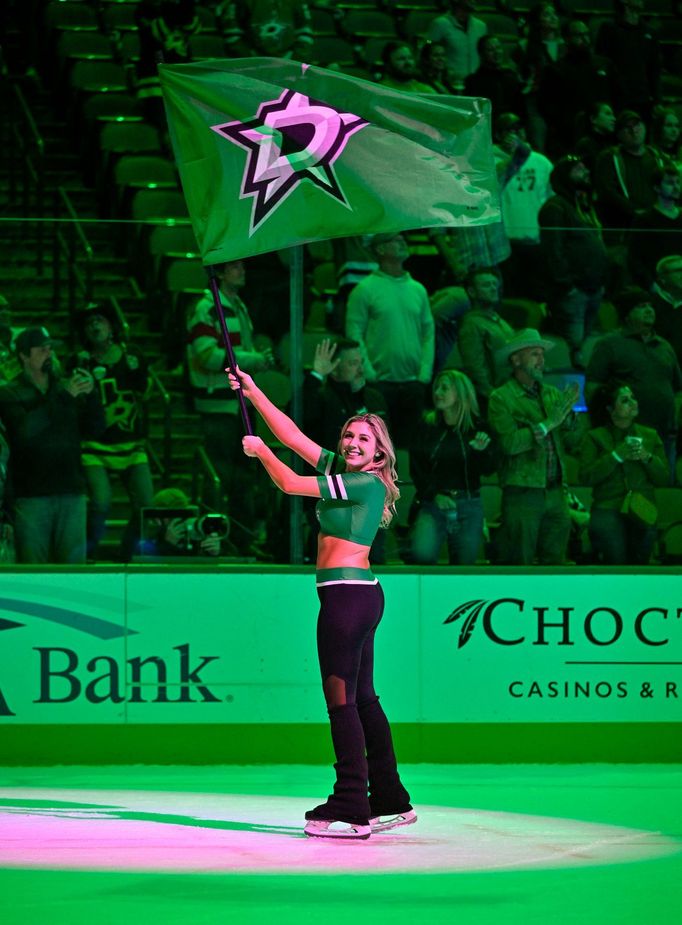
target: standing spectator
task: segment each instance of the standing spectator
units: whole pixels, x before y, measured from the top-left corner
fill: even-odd
[[[233,57],[261,56],[291,58],[303,61],[309,59],[313,41],[309,4],[303,0],[229,0],[222,7],[222,24],[228,53]]]
[[[92,304],[77,315],[75,322],[78,339],[84,349],[71,359],[70,368],[86,369],[92,376],[104,411],[105,431],[95,440],[84,440],[82,458],[89,495],[88,520],[88,559],[95,560],[99,543],[104,535],[112,498],[111,478],[117,474],[122,481],[131,503],[131,516],[121,542],[121,560],[127,562],[132,555],[141,509],[151,504],[153,493],[153,483],[145,446],[143,404],[150,386],[147,361],[138,348],[124,343],[120,322],[115,313],[105,305]]]
[[[644,425],[653,428],[662,439],[673,471],[677,430],[677,415],[676,404],[682,400],[682,375],[673,347],[655,332],[656,315],[650,294],[635,286],[623,291],[614,301],[622,323],[622,329],[599,340],[595,345],[588,365],[586,390],[588,397],[600,386],[614,379],[625,381],[632,387],[639,404],[639,418]]]
[[[656,277],[652,289],[652,304],[656,312],[657,328],[661,336],[668,340],[674,348],[679,363],[682,369],[682,254],[677,253],[664,258],[656,265]]]
[[[459,370],[447,369],[437,374],[433,386],[434,410],[427,413],[410,452],[410,472],[415,485],[417,514],[410,535],[410,560],[416,564],[436,564],[443,542],[447,539],[448,559],[450,565],[474,565],[483,541],[484,514],[480,493],[480,476],[494,472],[496,459],[490,436],[480,422],[475,392],[471,381]]]
[[[440,42],[445,45],[449,75],[455,87],[460,91],[463,87],[465,78],[479,67],[478,40],[487,33],[487,24],[471,14],[477,9],[474,0],[448,0],[448,11],[436,17],[431,23],[428,30],[428,37],[431,41]]]
[[[246,524],[258,524],[257,529],[264,533],[264,512],[256,510],[260,499],[241,448],[242,428],[237,401],[224,374],[226,361],[220,326],[211,292],[207,291],[189,315],[187,353],[190,385],[195,409],[200,415],[205,448],[216,470],[228,499],[229,510],[234,526],[233,541],[242,553],[251,554],[252,541],[250,528],[243,529]],[[257,350],[254,344],[254,333],[249,313],[239,294],[246,281],[245,265],[241,259],[217,266],[221,301],[238,364],[245,370],[256,373],[272,367],[272,349]]]
[[[480,65],[474,72],[465,78],[463,92],[465,96],[486,98],[491,100],[493,117],[510,112],[519,116],[525,111],[521,83],[515,71],[511,68],[505,65],[503,47],[498,37],[488,34],[479,39],[478,46]]]
[[[511,363],[511,378],[491,394],[489,406],[489,421],[500,442],[500,484],[502,488],[502,506],[503,560],[512,565],[532,565],[535,560],[544,565],[559,565],[564,562],[570,529],[570,516],[564,490],[565,472],[565,434],[573,428],[572,408],[579,394],[578,386],[562,391],[543,383],[545,351],[554,345],[543,340],[535,329],[526,329],[517,333],[500,352]]]
[[[596,161],[595,184],[599,213],[604,225],[618,229],[629,228],[635,216],[652,207],[655,201],[653,180],[656,173],[665,164],[662,156],[652,147],[646,144],[646,128],[639,114],[629,109],[618,114],[615,127],[618,144],[601,152]]]
[[[611,100],[613,93],[613,81],[609,60],[593,55],[590,43],[590,33],[587,24],[580,20],[571,20],[565,27],[565,54],[558,60],[547,66],[543,71],[538,90],[538,105],[543,118],[549,127],[547,151],[553,156],[559,156],[571,150],[577,139],[577,116],[586,110],[594,99]]]
[[[466,288],[471,304],[470,310],[463,316],[458,335],[458,345],[463,368],[474,386],[479,404],[486,409],[489,395],[506,378],[507,368],[506,362],[500,369],[498,352],[514,334],[512,327],[499,315],[500,289],[499,277],[493,268],[479,268],[471,272],[467,280]]]
[[[406,43],[391,41],[386,44],[382,51],[382,57],[383,71],[380,84],[388,88],[413,93],[434,93],[435,91],[432,87],[416,78],[416,65],[412,48]]]
[[[598,561],[605,565],[645,565],[649,562],[656,537],[656,526],[638,521],[622,511],[629,492],[637,492],[653,505],[655,487],[668,484],[668,470],[662,442],[655,430],[635,423],[638,412],[638,404],[631,388],[622,382],[615,381],[602,386],[594,394],[589,406],[594,427],[585,436],[581,446],[580,463],[580,483],[592,487],[592,503],[589,525],[591,544]]]
[[[531,144],[534,149],[544,153],[546,144],[547,126],[539,110],[538,99],[538,91],[545,68],[560,58],[564,49],[561,32],[559,15],[553,2],[542,2],[528,13],[528,35],[520,41],[515,59],[524,84],[524,90],[526,110],[526,123]]]
[[[501,204],[504,227],[511,246],[512,253],[510,258],[504,265],[505,291],[507,295],[520,295],[535,297],[534,282],[537,272],[540,232],[538,217],[541,207],[552,195],[550,180],[553,165],[544,155],[532,150],[526,141],[526,135],[520,119],[513,113],[502,113],[495,123],[496,157],[511,158],[501,184]]]
[[[541,250],[545,265],[548,307],[556,332],[568,342],[574,366],[582,365],[580,349],[585,337],[589,334],[600,307],[607,275],[607,256],[601,233],[601,227],[591,202],[591,186],[589,172],[580,159],[570,156],[560,159],[551,173],[550,180],[554,194],[540,210]]]
[[[403,266],[410,253],[405,239],[401,233],[382,233],[374,236],[371,245],[380,267],[356,286],[349,296],[346,320],[346,337],[359,342],[367,378],[384,396],[393,426],[396,443],[402,447],[409,445],[412,431],[419,420],[423,409],[425,388],[431,380],[434,359],[435,327],[425,287],[413,279]]]
[[[429,85],[437,93],[449,95],[457,95],[457,91],[449,73],[447,65],[447,52],[444,43],[439,41],[425,41],[421,48],[419,59],[418,79]]]
[[[102,410],[94,390],[94,379],[86,370],[76,369],[69,380],[59,378],[51,337],[43,326],[23,330],[16,339],[15,346],[23,371],[16,380],[0,387],[0,419],[4,425],[10,450],[9,470],[12,493],[17,561],[24,564],[83,564],[86,560],[86,507],[85,484],[81,467],[81,437],[95,437],[103,430]]]
[[[655,172],[653,184],[657,199],[653,207],[638,215],[634,218],[628,242],[628,263],[635,283],[650,291],[654,282],[657,264],[665,257],[675,254],[680,248],[680,232],[682,232],[682,217],[679,206],[681,181],[679,169],[674,164],[670,163]]]
[[[579,140],[574,147],[574,152],[583,162],[593,177],[598,155],[607,148],[612,147],[614,140],[615,115],[609,102],[597,101],[588,105],[584,114],[587,121],[587,132]]]
[[[611,61],[614,71],[614,86],[615,94],[613,102],[617,110],[630,109],[649,115],[653,104],[660,98],[660,56],[658,40],[654,32],[642,18],[641,13],[645,0],[614,0],[615,12],[614,20],[605,20],[600,26],[596,40],[596,52]]]

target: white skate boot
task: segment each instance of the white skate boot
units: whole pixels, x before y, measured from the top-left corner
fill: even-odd
[[[371,833],[381,833],[398,827],[410,825],[417,821],[417,815],[415,810],[411,809],[401,814],[371,817],[369,821]]]
[[[307,821],[303,832],[310,837],[364,840],[369,838],[372,831],[370,825],[356,825],[336,820],[320,820],[315,819]]]

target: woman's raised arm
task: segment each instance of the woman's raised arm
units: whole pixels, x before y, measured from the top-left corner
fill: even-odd
[[[244,395],[257,410],[275,437],[314,468],[318,463],[322,448],[303,433],[293,420],[273,404],[265,394],[256,384],[250,375],[241,371],[237,365],[236,374],[230,370],[226,370],[231,388],[235,391],[241,387]]]

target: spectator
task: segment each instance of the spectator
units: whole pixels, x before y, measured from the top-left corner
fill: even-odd
[[[474,565],[483,541],[484,516],[480,493],[480,476],[494,472],[496,459],[490,436],[480,422],[475,392],[471,381],[460,370],[446,369],[437,374],[433,386],[434,410],[426,414],[410,453],[410,472],[416,488],[416,518],[410,534],[410,561],[416,564],[436,564],[443,542],[447,539],[448,559],[450,565]]]
[[[518,116],[524,112],[524,103],[520,81],[515,71],[504,64],[504,52],[499,38],[488,34],[479,39],[478,50],[480,65],[474,72],[465,78],[463,92],[465,96],[486,98],[491,100],[493,118],[502,113],[512,112]]]
[[[567,432],[573,429],[574,421],[571,411],[579,393],[577,385],[562,392],[542,381],[546,350],[553,346],[551,342],[543,340],[535,329],[525,329],[517,333],[500,351],[500,359],[507,358],[511,366],[511,378],[491,394],[489,405],[489,422],[500,443],[500,484],[502,488],[502,530],[504,541],[502,557],[505,562],[516,565],[531,565],[537,560],[542,565],[559,565],[564,562],[570,529],[570,516],[564,490]]]
[[[614,104],[617,110],[630,109],[648,115],[660,95],[660,55],[657,36],[641,16],[644,0],[614,0],[615,19],[602,22],[596,37],[596,52],[610,61],[614,70]]]
[[[610,104],[603,101],[596,101],[588,105],[585,112],[588,125],[586,134],[581,137],[574,147],[575,154],[580,158],[593,176],[598,155],[607,148],[612,147],[614,139],[615,115]]]
[[[147,518],[145,526],[153,529],[153,535],[149,536],[145,530],[138,546],[137,553],[144,556],[165,557],[189,556],[216,557],[221,555],[224,543],[228,545],[229,520],[222,515],[209,515],[211,522],[206,528],[198,529],[198,524],[202,521],[205,525],[208,520],[196,516],[197,508],[191,506],[188,498],[182,490],[175,488],[165,488],[155,494],[151,502],[151,508],[168,509],[168,516],[159,516],[152,518]]]
[[[325,338],[316,347],[312,370],[305,375],[303,388],[304,402],[304,428],[306,433],[321,446],[335,449],[343,426],[351,417],[362,414],[373,413],[380,417],[388,424],[388,412],[385,399],[379,390],[366,384],[362,356],[358,342],[346,338],[334,343]],[[370,561],[379,564],[385,562],[385,531],[380,531],[374,538],[370,552]],[[317,526],[314,505],[306,500],[304,504],[311,529],[311,538],[317,538]]]
[[[85,485],[81,467],[81,437],[98,437],[104,426],[102,410],[94,389],[94,380],[87,371],[77,369],[68,380],[60,379],[51,336],[43,326],[23,330],[16,339],[15,346],[23,371],[16,380],[0,387],[0,419],[4,425],[10,450],[9,470],[12,495],[17,561],[23,564],[83,564],[86,560],[86,508]]]
[[[437,93],[449,95],[457,95],[457,91],[448,71],[446,47],[443,42],[435,41],[427,41],[422,45],[419,57],[419,66],[417,76],[420,80],[427,84]]]
[[[441,42],[446,48],[447,62],[449,77],[456,89],[461,90],[466,77],[479,67],[478,40],[487,33],[487,25],[481,20],[472,15],[476,8],[475,0],[448,0],[448,8],[445,13],[434,18],[428,29],[428,38],[434,42]]]
[[[425,286],[414,280],[403,267],[410,253],[405,239],[401,233],[382,233],[373,236],[372,245],[379,267],[356,286],[349,296],[346,320],[346,336],[359,343],[367,378],[384,396],[393,426],[395,443],[402,447],[409,445],[412,431],[420,419],[424,404],[425,387],[431,380],[434,358],[434,323]]]
[[[652,304],[656,312],[657,326],[660,335],[669,341],[674,349],[679,363],[682,369],[682,254],[674,254],[660,260],[656,267],[656,277],[652,289]]]
[[[366,384],[362,354],[357,341],[343,339],[334,343],[328,339],[324,339],[316,346],[312,370],[304,376],[304,430],[323,447],[334,447],[343,424],[352,416],[373,412],[387,421],[387,407],[382,392]]]
[[[654,331],[656,317],[650,294],[635,286],[623,291],[614,301],[622,323],[622,329],[603,338],[596,343],[588,364],[586,390],[588,398],[595,392],[597,387],[617,378],[628,383],[633,390],[639,403],[639,418],[645,426],[653,428],[662,439],[673,471],[677,430],[676,401],[682,400],[682,375],[673,347]]]
[[[229,56],[236,57],[267,56],[308,60],[313,44],[313,36],[309,4],[303,0],[280,0],[276,4],[269,0],[230,0],[222,6],[222,27]]]
[[[564,28],[566,54],[543,69],[538,90],[538,106],[543,118],[549,127],[548,148],[549,153],[559,156],[571,150],[576,141],[577,117],[588,108],[594,99],[611,100],[613,93],[613,80],[608,60],[594,55],[591,48],[589,28],[582,20],[570,20]]]
[[[241,449],[242,428],[237,401],[224,373],[226,361],[220,326],[211,292],[207,291],[190,314],[188,321],[188,342],[187,353],[190,385],[195,409],[200,415],[204,444],[209,457],[214,465],[228,499],[230,515],[234,525],[234,542],[243,554],[253,555],[251,530],[244,525],[257,523],[261,536],[265,530],[263,509],[257,510],[261,497],[258,488],[254,489],[252,471]],[[247,309],[239,295],[246,281],[245,265],[241,259],[217,266],[221,301],[237,361],[241,369],[254,373],[269,369],[273,363],[272,349],[268,347],[261,351],[255,348],[253,327]]]
[[[513,328],[498,314],[500,299],[500,280],[494,268],[479,268],[471,272],[467,280],[466,288],[471,304],[470,310],[463,316],[458,335],[458,345],[463,369],[473,384],[481,407],[486,408],[490,393],[506,379],[507,363],[499,364],[498,352],[514,334]]]
[[[520,119],[513,113],[502,113],[495,123],[496,157],[510,159],[508,168],[504,174],[501,186],[501,204],[504,227],[512,249],[511,257],[504,265],[505,291],[507,295],[523,295],[535,298],[539,294],[533,285],[537,272],[540,231],[538,217],[540,209],[552,194],[549,178],[553,168],[552,164],[544,155],[532,150],[526,141],[526,135]]]
[[[589,172],[580,159],[569,155],[559,160],[549,177],[554,194],[543,206],[538,214],[541,231],[541,249],[546,276],[548,309],[556,332],[566,340],[571,351],[572,362],[576,366],[582,365],[580,351],[582,343],[591,330],[600,307],[607,275],[607,256],[601,234],[601,227],[591,203],[591,186]]]
[[[547,126],[539,110],[538,101],[538,92],[544,69],[552,63],[558,61],[564,49],[561,33],[559,16],[553,2],[543,2],[529,11],[527,36],[520,41],[516,57],[516,63],[524,84],[526,115],[525,122],[528,128],[529,139],[534,150],[544,153],[547,133]]]
[[[416,79],[416,65],[412,49],[408,44],[396,41],[390,41],[383,47],[382,54],[383,73],[380,82],[381,86],[412,93],[435,93],[434,89],[428,84]]]
[[[635,423],[639,406],[631,388],[618,381],[601,386],[593,395],[590,407],[593,428],[584,436],[580,456],[580,483],[593,487],[589,531],[593,552],[600,563],[606,565],[645,565],[649,562],[656,537],[654,523],[647,524],[622,511],[633,491],[654,506],[654,487],[668,484],[668,470],[662,442],[655,430]]]
[[[663,156],[672,161],[678,170],[682,169],[682,137],[680,131],[680,120],[674,108],[663,106],[656,106],[652,114],[651,127],[651,142]]]
[[[122,538],[120,551],[122,561],[130,561],[141,508],[150,504],[153,494],[152,478],[145,446],[143,404],[150,386],[147,361],[139,349],[124,343],[120,321],[115,312],[106,305],[91,304],[76,316],[75,325],[78,339],[83,349],[71,359],[68,369],[86,369],[93,378],[104,412],[106,430],[95,440],[85,440],[82,445],[82,459],[89,496],[88,517],[88,560],[96,560],[99,543],[104,535],[112,498],[111,478],[116,474],[121,478],[131,504],[131,517]]]
[[[680,194],[680,172],[674,164],[669,163],[655,172],[653,183],[657,199],[653,207],[640,214],[635,216],[628,242],[628,262],[634,281],[645,289],[650,290],[654,282],[657,264],[665,257],[675,254],[680,249],[680,232],[682,232],[682,215],[679,208]]]
[[[653,206],[655,199],[653,179],[656,173],[664,164],[663,158],[656,150],[646,143],[646,128],[639,114],[631,110],[619,112],[615,127],[618,144],[612,148],[602,151],[596,161],[595,183],[599,213],[605,226],[621,229],[630,227],[635,215],[640,214]]]
[[[462,318],[471,306],[466,290],[461,286],[449,286],[434,292],[430,299],[431,307],[435,325],[435,350],[434,373],[438,372],[445,367],[457,364],[450,361],[450,355],[457,344],[458,330]]]

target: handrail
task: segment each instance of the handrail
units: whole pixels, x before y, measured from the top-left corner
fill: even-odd
[[[165,486],[169,483],[172,469],[172,408],[171,397],[155,370],[149,369],[149,375],[151,386],[149,394],[158,391],[163,407],[163,448],[161,464],[162,482]]]
[[[68,222],[55,221],[53,268],[53,308],[59,309],[61,301],[61,280],[62,258],[66,259],[67,283],[67,303],[68,313],[71,319],[75,310],[77,288],[85,303],[92,301],[93,289],[93,265],[94,257],[93,250],[87,239],[76,211],[66,190],[60,186],[56,192],[55,215],[57,219],[61,218],[63,211],[67,212]],[[81,271],[81,261],[85,269]]]
[[[45,175],[45,144],[26,99],[20,87],[15,82],[12,86],[12,106],[14,113],[10,122],[9,165],[9,198],[12,203],[16,202],[18,193],[17,174],[20,174],[22,213],[27,218],[31,213],[31,193],[34,192],[35,215],[40,219],[44,213]],[[42,221],[36,224],[36,274],[42,277],[44,268],[44,230]]]
[[[204,504],[204,492],[206,479],[210,479],[212,494],[212,502],[209,506],[215,510],[221,510],[222,483],[204,447],[200,446],[195,452],[192,479],[192,499],[194,504]]]

